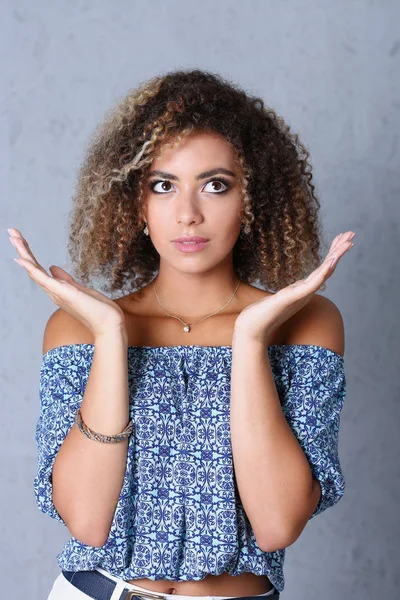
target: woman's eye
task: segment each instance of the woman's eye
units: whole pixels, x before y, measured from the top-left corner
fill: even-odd
[[[166,186],[171,185],[171,182],[167,180],[159,180],[151,182],[150,187],[153,192],[161,194],[163,193],[162,191],[158,190],[155,189],[155,186],[159,184],[162,184],[162,186]],[[168,192],[170,190],[165,190],[164,188],[164,192]]]
[[[150,188],[154,193],[161,194],[167,193],[172,190],[169,186],[173,184],[168,180],[158,180],[150,182]],[[205,188],[210,184],[214,184],[214,188],[209,190],[205,189],[205,191],[213,193],[220,194],[225,193],[229,188],[229,183],[223,180],[216,180],[218,179],[209,181],[205,184]],[[223,185],[225,189],[221,189],[221,185]],[[159,184],[160,186],[157,190],[156,188]],[[217,187],[215,189],[215,183]]]
[[[222,193],[226,191],[227,191],[228,187],[223,181],[218,180],[215,180],[207,182],[206,186],[210,184],[217,184],[217,188],[214,187],[214,189],[208,191],[214,191],[217,193]],[[223,189],[221,190],[220,186],[223,185],[225,189]]]

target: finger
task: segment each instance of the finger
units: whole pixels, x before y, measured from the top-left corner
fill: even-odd
[[[39,268],[45,271],[41,265],[38,262],[32,252],[26,240],[20,235],[16,236],[10,236],[10,240],[13,245],[16,249],[20,257],[31,261]]]
[[[330,263],[332,259],[337,257],[338,259],[342,257],[345,253],[348,250],[354,245],[353,242],[348,239],[344,239],[341,241],[339,241],[338,245],[333,250],[328,253],[324,261],[321,266],[323,266],[325,262],[326,262]]]
[[[28,243],[26,239],[22,235],[19,230],[15,228],[11,228],[7,230],[13,235],[10,235],[10,240],[19,253],[20,257],[31,261],[46,274],[48,273],[37,260],[32,252]],[[62,269],[54,265],[49,268],[50,272],[54,268],[61,270],[63,275],[62,279],[73,281],[73,278]]]
[[[69,286],[69,288],[77,291],[74,285],[69,285],[69,282],[65,281],[60,281],[48,275],[46,271],[42,268],[35,265],[31,260],[20,257],[21,258],[15,259],[21,266],[25,268],[31,278],[47,293],[49,292],[56,295],[65,295],[65,286]]]
[[[55,294],[54,289],[52,292],[46,287],[37,280],[32,274],[28,272],[29,277],[45,292],[47,293],[52,300],[56,302],[55,298]],[[60,300],[61,296],[58,292],[57,298]],[[21,266],[25,266],[20,262]],[[17,259],[21,261],[24,259]],[[56,303],[59,304],[59,302]]]
[[[56,265],[51,265],[49,269],[54,278],[59,281],[64,281],[71,284],[76,288],[94,297],[103,299],[104,295],[94,289],[88,288],[78,282],[66,271],[60,267]]]
[[[13,245],[21,254],[23,258],[29,258],[35,262],[39,267],[40,265],[32,251],[27,241],[18,229],[13,228],[8,230],[14,232],[10,237],[10,241]]]
[[[26,246],[28,246],[28,245],[27,241],[19,230],[15,228],[9,228],[8,230],[10,238],[10,241],[14,242],[15,241],[21,240],[25,242]]]
[[[335,237],[328,252],[327,257],[333,253],[337,248],[341,246],[341,244],[348,241],[353,238],[355,234],[351,231],[347,231],[347,232],[342,233]]]
[[[297,293],[299,288],[306,286],[306,293],[311,293],[319,289],[326,279],[331,276],[335,269],[339,260],[343,255],[348,250],[354,245],[348,238],[353,238],[353,232],[350,231],[343,234],[346,238],[341,241],[337,240],[335,249],[330,251],[321,265],[310,274],[305,279],[301,279],[288,286],[288,288],[295,288]],[[332,259],[336,256],[336,261],[332,265]],[[304,292],[302,289],[301,293],[303,296]]]
[[[328,253],[328,255],[330,254],[343,244],[353,240],[355,234],[352,230],[345,232],[340,234],[334,241]]]
[[[59,281],[64,281],[71,284],[79,290],[86,293],[95,298],[102,297],[102,294],[91,289],[86,287],[80,283],[79,283],[66,271],[60,267],[56,265],[52,265],[49,268],[50,273]]]
[[[335,250],[328,254],[323,263],[308,276],[304,281],[308,281],[314,279],[315,277],[320,278],[321,274],[326,277],[327,273],[333,272],[334,269],[342,256],[353,246],[352,242],[347,241],[340,243],[341,248],[337,247]],[[336,259],[334,263],[332,265],[332,259]]]
[[[42,288],[50,297],[54,301],[60,305],[54,298],[55,295],[59,300],[64,301],[68,300],[65,294],[78,294],[80,291],[90,295],[95,298],[103,299],[104,295],[97,291],[85,287],[74,280],[73,277],[60,267],[52,265],[49,270],[54,270],[56,277],[49,276],[45,270],[41,267],[37,267],[33,262],[28,259],[18,258],[19,264],[25,268],[30,278]],[[74,299],[73,295],[70,299]],[[61,289],[60,285],[64,286]]]
[[[334,250],[340,243],[343,239],[343,233],[341,233],[337,235],[332,242],[330,247],[329,250],[328,254]]]
[[[342,236],[337,242],[334,248],[331,249],[321,264],[311,275],[331,262],[332,259],[336,257],[341,258],[345,252],[351,248],[354,244],[349,240],[353,238],[353,232],[350,231],[340,235]]]
[[[57,279],[69,282],[79,287],[83,287],[74,280],[72,276],[63,269],[60,267],[56,265],[50,265],[49,270],[53,276]]]
[[[321,280],[323,282],[332,268],[332,260],[336,258],[336,261],[333,266],[337,265],[338,257],[338,252],[335,257],[335,255],[328,256],[319,267],[312,272],[304,281],[307,282],[311,280],[314,284],[314,278],[318,281]]]

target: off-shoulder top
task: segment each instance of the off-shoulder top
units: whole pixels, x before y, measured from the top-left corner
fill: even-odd
[[[143,578],[177,581],[200,580],[210,574],[217,575],[227,572],[233,576],[246,572],[267,576],[280,593],[284,588],[283,568],[285,549],[267,552],[259,548],[236,488],[230,437],[230,386],[232,346],[129,346],[127,353],[130,414],[135,426],[129,441],[124,479],[107,541],[102,547],[89,546],[71,536],[57,556],[57,562],[62,569],[71,571],[90,570],[100,567],[125,580]],[[312,518],[336,504],[344,494],[345,482],[338,455],[338,442],[340,415],[346,393],[344,358],[328,348],[309,344],[268,345],[267,350],[283,413],[306,455],[313,474],[320,482],[322,494]],[[65,525],[52,502],[52,469],[58,450],[73,424],[75,414],[82,401],[94,353],[94,344],[80,343],[56,347],[43,354],[40,372],[40,411],[35,436],[38,453],[38,468],[33,487],[37,507],[44,513]]]

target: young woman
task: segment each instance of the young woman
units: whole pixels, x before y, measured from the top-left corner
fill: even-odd
[[[38,470],[33,486],[39,509],[67,526],[72,536],[56,559],[61,569],[48,600],[84,598],[111,600],[134,598],[227,598],[278,597],[284,588],[283,566],[286,547],[296,541],[310,519],[340,501],[346,487],[338,456],[339,420],[346,392],[343,320],[336,304],[319,294],[340,259],[352,245],[350,231],[336,236],[323,262],[320,256],[321,236],[317,215],[319,207],[304,146],[272,109],[220,76],[199,70],[180,70],[156,77],[131,92],[110,111],[93,137],[79,175],[68,242],[76,277],[53,265],[48,276],[18,229],[9,230],[20,264],[58,306],[45,327],[40,383],[41,413],[37,424]],[[94,275],[102,275],[110,295],[129,283],[129,293],[113,299],[87,286]]]

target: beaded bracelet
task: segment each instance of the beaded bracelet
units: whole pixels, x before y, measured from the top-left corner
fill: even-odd
[[[90,429],[84,422],[79,408],[76,413],[75,418],[75,422],[78,426],[79,430],[87,437],[90,439],[104,443],[116,443],[122,441],[131,435],[133,428],[133,422],[131,419],[125,429],[120,433],[112,436],[104,435],[97,433]]]

